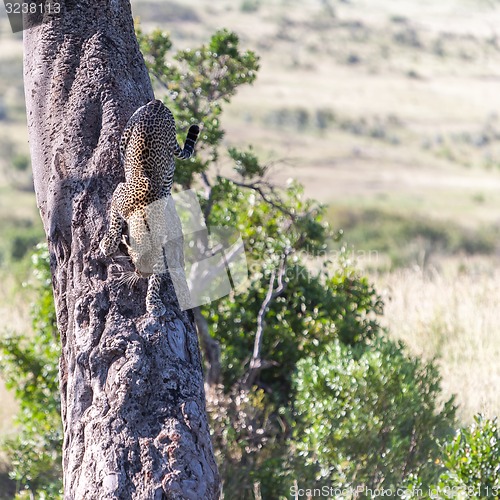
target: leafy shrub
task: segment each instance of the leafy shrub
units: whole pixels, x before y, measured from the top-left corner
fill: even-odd
[[[500,494],[500,431],[498,427],[497,418],[487,419],[480,415],[475,415],[473,425],[458,430],[453,438],[443,443],[441,447],[441,457],[436,461],[441,467],[441,473],[437,481],[428,488],[423,488],[421,478],[417,475],[410,477],[406,485],[407,490],[403,498],[407,499],[428,498],[436,498],[448,500],[456,499],[463,500],[478,500],[484,498],[498,498]]]
[[[23,258],[29,251],[33,249],[36,244],[40,241],[40,233],[37,227],[26,231],[20,232],[13,237],[12,242],[11,253],[11,257],[15,260],[19,260]]]
[[[414,28],[406,24],[404,27],[394,33],[393,39],[396,43],[410,47],[415,49],[422,48],[422,43],[420,39],[419,34]]]
[[[33,180],[30,165],[30,158],[26,153],[24,148],[19,147],[16,143],[7,137],[0,138],[0,157],[4,159],[0,164],[1,175],[4,175],[9,184],[15,189],[33,191]],[[0,116],[1,114],[1,100],[0,102]]]
[[[314,273],[306,267],[304,255],[312,259],[315,255],[326,256],[326,241],[330,233],[323,223],[323,210],[312,203],[301,201],[302,188],[292,184],[282,196],[282,211],[275,209],[268,203],[231,185],[224,185],[223,194],[214,205],[208,222],[209,226],[228,225],[237,229],[242,236],[250,271],[248,288],[245,292],[207,305],[205,309],[211,333],[221,344],[221,360],[224,384],[229,388],[244,375],[253,348],[258,314],[268,289],[271,270],[277,268],[279,260],[289,247],[296,250],[285,265],[284,276],[286,287],[280,295],[269,304],[261,348],[262,356],[272,365],[261,373],[261,381],[274,390],[281,403],[288,403],[291,376],[299,359],[312,354],[335,337],[347,344],[365,343],[376,335],[379,329],[376,317],[382,313],[382,301],[366,278],[358,275],[340,253],[337,270],[330,271],[325,267]],[[308,214],[290,224],[290,213],[299,213],[300,210]]]
[[[265,121],[268,125],[286,128],[293,128],[299,130],[303,130],[308,126],[310,118],[308,109],[300,107],[294,108],[280,108],[273,110],[265,117]]]
[[[22,491],[19,498],[30,498],[36,493],[40,499],[59,499],[61,487],[62,430],[58,384],[58,360],[60,349],[52,291],[47,245],[39,245],[32,258],[34,278],[33,289],[37,296],[31,312],[33,334],[9,334],[0,339],[0,370],[8,388],[13,389],[20,408],[17,418],[18,434],[3,445],[12,465],[11,477],[16,480]]]
[[[459,491],[467,498],[497,498],[500,494],[500,431],[496,417],[494,420],[486,419],[480,415],[474,417],[475,422],[469,427],[459,430],[454,438],[443,446],[443,465],[448,470],[441,474],[436,490],[446,499],[456,498]]]
[[[330,124],[332,124],[335,120],[335,116],[334,112],[330,109],[326,108],[316,109],[316,115],[315,119],[317,128],[321,130],[324,130],[328,128]]]
[[[309,474],[315,473],[316,479],[329,480],[336,486],[374,489],[399,487],[411,473],[418,473],[427,485],[439,474],[434,461],[438,454],[437,439],[447,435],[455,423],[455,408],[450,398],[439,411],[436,401],[440,394],[440,378],[434,363],[425,364],[418,359],[409,358],[402,345],[386,340],[378,339],[372,346],[348,348],[337,341],[332,342],[316,357],[305,358],[299,361],[294,381],[296,389],[295,407],[300,419],[295,434],[295,445],[309,468]]]
[[[384,117],[374,116],[357,118],[347,117],[339,117],[337,121],[339,128],[344,131],[353,135],[362,136],[394,144],[399,144],[400,140],[396,132],[404,125],[397,116],[389,115]]]
[[[169,35],[157,29],[147,36],[137,27],[137,37],[154,85],[164,89],[168,89],[169,105],[175,115],[179,128],[188,128],[191,123],[202,124],[202,129],[197,145],[197,155],[176,172],[176,183],[187,189],[192,185],[194,174],[205,172],[208,168],[219,156],[220,144],[224,135],[220,122],[223,103],[230,102],[240,85],[253,83],[259,68],[259,58],[251,51],[240,51],[239,38],[235,33],[224,29],[216,32],[211,38],[208,44],[203,45],[195,50],[187,49],[167,57],[172,45]]]

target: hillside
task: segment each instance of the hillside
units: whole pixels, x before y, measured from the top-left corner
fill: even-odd
[[[332,2],[331,12],[327,2],[261,2],[245,0],[239,3],[219,2],[217,6],[185,1],[170,30],[177,47],[189,47],[201,42],[218,27],[223,26],[238,32],[246,46],[257,51],[263,60],[256,86],[243,90],[228,109],[226,121],[228,143],[254,143],[273,161],[284,160],[286,175],[292,174],[303,181],[310,194],[328,203],[362,206],[376,205],[434,216],[456,218],[465,224],[494,221],[495,192],[500,186],[499,170],[496,161],[499,145],[498,118],[495,111],[500,103],[500,97],[496,91],[499,75],[500,48],[494,29],[496,19],[500,19],[500,10],[492,10],[487,2],[440,2],[438,7],[432,2]],[[146,30],[168,19],[168,11],[162,18],[163,3],[136,1],[133,6]]]

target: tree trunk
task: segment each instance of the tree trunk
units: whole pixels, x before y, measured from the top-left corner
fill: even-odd
[[[192,316],[179,310],[171,282],[167,281],[162,291],[167,313],[159,318],[150,317],[145,310],[146,279],[131,289],[118,285],[117,267],[130,265],[126,259],[105,259],[100,254],[99,243],[105,233],[112,193],[124,175],[117,148],[121,132],[133,111],[153,98],[151,84],[135,38],[129,0],[60,0],[63,13],[59,18],[25,32],[25,88],[30,142],[36,195],[49,245],[55,299],[62,349],[60,364],[60,383],[64,431],[63,470],[65,500],[130,499],[214,499],[219,497],[219,479],[211,445],[206,415],[200,354]]]

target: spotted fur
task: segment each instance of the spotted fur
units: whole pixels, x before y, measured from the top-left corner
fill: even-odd
[[[160,100],[154,100],[139,108],[129,120],[121,137],[120,150],[125,172],[125,182],[118,185],[112,197],[109,228],[107,233],[100,243],[101,252],[106,256],[113,254],[117,249],[122,237],[123,221],[127,221],[129,240],[127,245],[130,257],[138,275],[148,278],[148,289],[146,299],[146,308],[153,316],[161,316],[165,311],[165,307],[160,298],[161,274],[165,273],[165,261],[163,253],[163,240],[167,231],[166,206],[171,190],[175,168],[175,158],[186,159],[191,158],[199,132],[199,126],[191,125],[183,149],[177,143],[175,120],[170,110]]]

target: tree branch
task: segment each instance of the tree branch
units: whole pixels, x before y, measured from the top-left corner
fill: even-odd
[[[264,183],[260,180],[256,181],[253,183],[246,183],[229,178],[227,178],[230,182],[239,187],[240,187],[256,191],[261,197],[264,201],[268,203],[274,208],[287,215],[294,221],[300,216],[296,213],[291,211],[282,204],[277,202],[270,198],[264,190],[264,187],[267,187],[273,195],[275,187],[267,183]]]
[[[275,269],[272,270],[267,293],[265,298],[260,308],[257,319],[257,325],[252,356],[250,360],[249,367],[243,379],[242,385],[246,388],[250,388],[254,383],[261,370],[275,364],[271,361],[261,359],[261,353],[265,323],[265,319],[270,303],[278,297],[285,291],[287,284],[283,279],[286,271],[286,264],[287,258],[292,249],[286,251],[281,258],[278,271]],[[276,290],[274,287],[277,279],[277,285]]]

